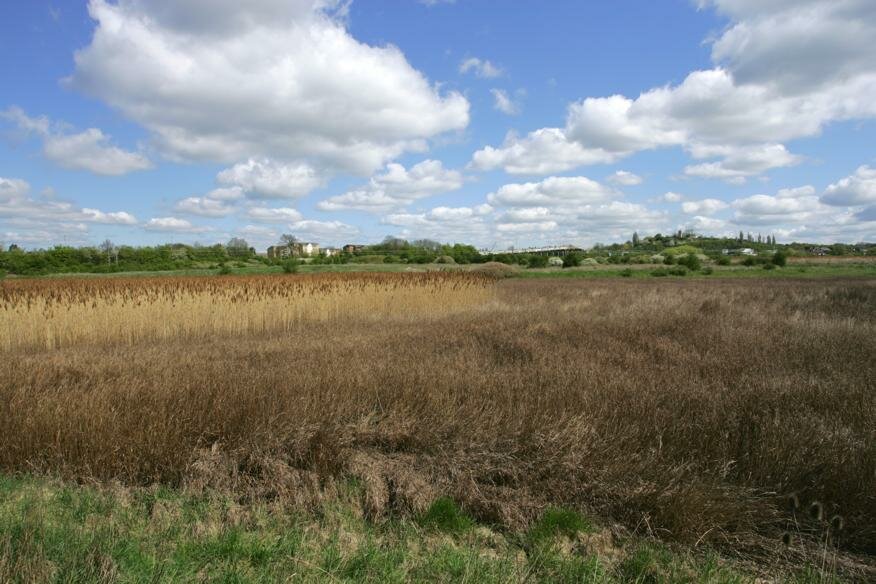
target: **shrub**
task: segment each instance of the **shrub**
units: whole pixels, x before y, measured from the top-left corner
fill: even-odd
[[[676,258],[672,255],[666,255],[663,260],[663,264],[668,265],[672,265],[676,263]]]
[[[689,270],[694,271],[701,269],[702,265],[701,261],[696,254],[688,254],[678,259],[678,263],[679,265],[687,267]]]
[[[766,270],[772,270],[776,268],[776,265],[772,263],[766,263],[761,267]]]
[[[717,265],[722,266],[728,266],[732,264],[731,259],[727,256],[723,256],[718,257],[716,261]]]
[[[5,278],[7,274],[5,270],[4,269],[0,269],[0,280],[4,279]]]
[[[223,263],[219,265],[218,275],[228,275],[232,274],[232,271],[230,267]]]
[[[390,264],[401,263],[401,259],[397,256],[393,255],[388,255],[383,258],[383,263],[388,264]]]
[[[712,267],[708,266],[705,267],[701,269],[701,273],[705,275],[711,275],[714,271]]]
[[[293,274],[298,272],[299,264],[298,260],[294,258],[290,258],[283,262],[282,267],[283,273],[289,274]]]
[[[756,262],[755,258],[751,256],[746,256],[748,257],[744,258],[742,262],[741,262],[743,266],[749,267],[754,266]]]
[[[677,266],[669,269],[668,272],[669,275],[678,276],[686,276],[688,273],[688,268],[682,265]]]
[[[659,268],[651,271],[651,275],[654,277],[665,277],[669,275],[669,273],[666,268]]]
[[[533,255],[528,258],[528,268],[545,268],[548,264],[548,257],[539,255]]]
[[[450,256],[446,255],[441,255],[443,256],[439,256],[435,259],[435,263],[440,264],[456,264],[456,262],[454,258]]]
[[[563,268],[577,267],[581,265],[582,259],[582,255],[576,252],[571,253],[563,257]]]
[[[620,272],[620,276],[623,277],[632,277],[633,273],[631,268],[626,268]]]
[[[782,251],[778,251],[772,256],[771,261],[773,265],[781,267],[785,267],[787,264],[787,254]]]

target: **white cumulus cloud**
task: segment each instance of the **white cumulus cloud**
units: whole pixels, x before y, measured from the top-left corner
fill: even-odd
[[[865,165],[858,168],[854,174],[843,178],[828,186],[821,198],[822,202],[829,205],[842,206],[849,206],[866,205],[876,203],[876,170]]]
[[[46,158],[64,168],[75,170],[85,170],[99,175],[116,176],[151,168],[152,164],[148,158],[141,154],[128,151],[113,145],[110,137],[97,128],[91,128],[79,133],[67,133],[65,124],[53,124],[46,117],[32,118],[28,116],[20,108],[14,107],[0,113],[0,116],[13,122],[24,132],[37,135],[43,141],[43,153]]]
[[[405,206],[418,199],[459,189],[465,180],[459,171],[444,168],[442,162],[435,160],[425,160],[407,169],[403,165],[396,163],[389,163],[384,172],[371,178],[368,184],[329,198],[317,204],[317,208],[327,211],[352,209],[375,212],[382,212]]]
[[[481,78],[496,78],[502,76],[504,72],[501,68],[495,65],[488,60],[483,60],[476,57],[471,57],[461,61],[459,68],[460,73],[465,74],[470,72]]]
[[[407,61],[399,49],[391,45],[373,46],[357,41],[345,28],[342,17],[346,3],[311,0],[262,0],[247,2],[188,0],[123,0],[113,3],[103,0],[90,0],[88,11],[97,24],[90,44],[75,54],[75,70],[69,80],[71,86],[98,97],[150,131],[157,147],[168,157],[232,163],[257,158],[310,162],[318,166],[368,173],[402,152],[424,148],[426,140],[444,132],[465,129],[469,120],[469,102],[457,92],[443,93]]]

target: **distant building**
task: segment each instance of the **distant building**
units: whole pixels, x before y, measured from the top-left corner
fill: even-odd
[[[284,259],[290,257],[292,254],[292,250],[291,246],[287,245],[277,245],[268,247],[267,252],[267,257],[270,259]]]
[[[320,249],[319,244],[310,242],[303,242],[305,243],[296,244],[300,246],[300,250],[299,255],[310,257],[314,256],[319,255]]]
[[[518,254],[542,255],[553,256],[563,256],[572,253],[580,253],[584,251],[582,248],[572,245],[561,245],[557,246],[538,247],[513,249],[503,252],[499,252],[497,253]]]
[[[322,249],[322,255],[329,257],[340,255],[341,251],[340,249],[331,247],[327,247]]]
[[[365,246],[358,244],[345,244],[342,249],[344,253],[353,254],[359,253],[364,250]]]
[[[758,254],[754,249],[748,248],[740,248],[736,249],[723,249],[722,252],[723,255],[743,255],[754,256]]]
[[[831,249],[827,247],[813,247],[808,250],[810,254],[818,256],[822,256],[829,255],[831,251]]]

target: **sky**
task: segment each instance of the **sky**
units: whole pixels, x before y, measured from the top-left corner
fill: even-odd
[[[470,243],[489,251],[543,245],[613,243],[639,235],[691,230],[704,235],[760,233],[784,242],[876,242],[876,3],[871,0],[558,0],[547,2],[475,0],[34,0],[0,4],[0,243],[36,248],[63,245],[193,243],[212,244],[240,236],[260,250],[287,234],[325,246],[377,242],[388,236]]]

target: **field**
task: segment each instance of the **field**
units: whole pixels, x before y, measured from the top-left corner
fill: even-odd
[[[505,581],[747,581],[755,576],[811,582],[876,579],[876,281],[869,279],[492,279],[482,274],[434,273],[419,274],[23,280],[0,282],[0,470],[0,578],[130,580],[264,579]]]

